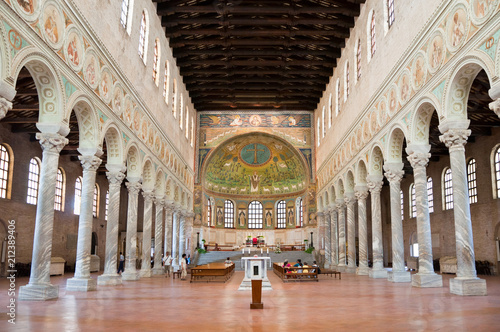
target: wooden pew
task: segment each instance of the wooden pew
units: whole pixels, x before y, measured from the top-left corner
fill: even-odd
[[[228,264],[222,263],[212,263],[208,264],[194,267],[191,270],[191,278],[190,282],[197,282],[201,281],[212,282],[225,282],[230,279],[234,273],[235,263]]]
[[[323,274],[337,277],[337,274],[339,277],[339,281],[341,278],[341,272],[335,271],[336,270],[326,269],[322,269],[320,274]]]
[[[290,267],[284,268],[282,263],[273,263],[273,270],[276,275],[281,278],[283,282],[294,281],[319,281],[318,277],[317,268],[309,267]],[[302,270],[302,273],[297,271]]]

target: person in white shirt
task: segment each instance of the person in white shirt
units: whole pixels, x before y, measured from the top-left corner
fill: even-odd
[[[124,264],[125,260],[124,256],[121,251],[120,254],[120,256],[119,265],[117,273],[118,275],[120,272],[124,272]]]
[[[172,263],[173,259],[169,252],[166,252],[166,254],[163,259],[163,261],[165,272],[165,277],[170,277],[172,267]]]

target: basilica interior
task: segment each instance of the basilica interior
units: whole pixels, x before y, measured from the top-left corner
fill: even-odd
[[[282,1],[238,0],[7,0],[0,2],[0,273],[1,327],[25,330],[91,330],[259,331],[295,328],[326,331],[337,328],[363,330],[497,330],[500,323],[500,40],[500,0],[286,0]],[[263,290],[264,310],[248,310],[250,295],[237,289],[244,276],[243,260],[254,256],[269,259],[270,290]],[[226,260],[236,267],[223,283],[193,283],[166,276],[163,258],[172,255],[172,272],[182,270],[184,254],[189,255],[191,280],[196,282],[194,267]],[[288,283],[271,265],[303,259],[333,276],[313,270],[299,282]]]

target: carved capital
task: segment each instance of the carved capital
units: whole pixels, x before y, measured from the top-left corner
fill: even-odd
[[[343,211],[345,207],[345,203],[344,199],[337,199],[336,202],[336,208],[338,212]]]
[[[123,181],[125,177],[125,175],[123,172],[119,171],[115,171],[111,172],[106,172],[106,175],[108,179],[110,187],[111,186],[120,186]]]
[[[500,98],[499,98],[494,101],[490,103],[489,102],[489,106],[490,110],[494,111],[497,116],[500,117]]]
[[[165,205],[165,200],[163,196],[158,196],[154,197],[154,203],[158,210],[159,209],[163,209],[163,208]]]
[[[426,167],[429,161],[429,159],[431,155],[430,153],[422,153],[414,152],[410,154],[409,154],[407,158],[411,165],[413,169],[420,167]]]
[[[2,97],[0,97],[0,120],[4,118],[6,115],[8,111],[12,109],[12,103],[6,99]]]
[[[69,140],[61,135],[56,133],[37,133],[36,136],[40,143],[43,151],[51,152],[59,154],[63,147],[68,144]]]
[[[149,191],[143,191],[142,195],[143,195],[145,203],[146,202],[148,202],[153,200],[154,198],[154,193],[155,192],[147,190]]]
[[[464,148],[465,144],[467,143],[467,139],[470,135],[472,130],[468,129],[448,129],[443,135],[439,136],[440,141],[445,144],[448,149],[459,147],[457,148]]]
[[[96,172],[99,167],[102,161],[101,159],[94,155],[80,155],[78,157],[82,165],[83,171],[91,171]]]
[[[140,182],[126,182],[126,186],[130,195],[131,194],[137,195],[141,189],[142,186]]]
[[[370,193],[380,193],[383,185],[383,181],[375,181],[367,180],[367,186]]]
[[[345,202],[348,207],[352,207],[356,202],[356,199],[353,193],[349,194],[346,194],[345,198],[344,199]]]
[[[368,196],[368,191],[366,190],[360,190],[355,192],[355,196],[358,201],[361,200],[366,200]]]
[[[402,178],[403,178],[404,172],[402,169],[397,169],[386,167],[386,165],[384,165],[384,169],[385,171],[384,175],[388,180],[391,183],[397,183],[401,182]]]

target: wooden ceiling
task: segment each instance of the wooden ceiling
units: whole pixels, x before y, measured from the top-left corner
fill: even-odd
[[[265,1],[251,0],[151,0],[157,4],[157,13],[160,18],[184,82],[196,109],[200,111],[211,110],[265,110],[276,109],[285,111],[302,110],[314,110],[324,91],[349,34],[349,30],[354,26],[354,18],[359,15],[360,5],[366,0],[269,0]]]

